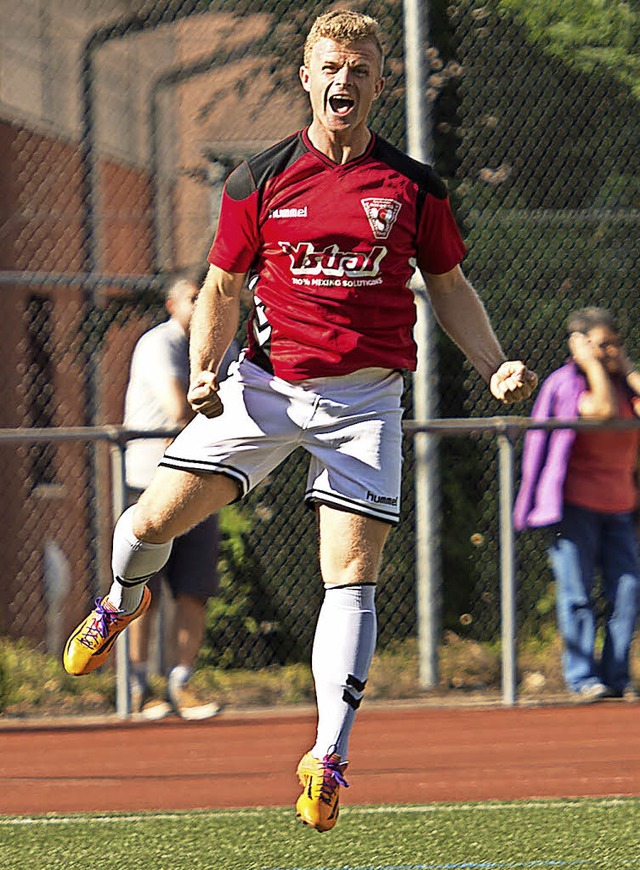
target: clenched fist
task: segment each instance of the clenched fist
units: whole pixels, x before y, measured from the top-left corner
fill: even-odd
[[[197,413],[203,414],[206,418],[215,418],[223,413],[223,406],[218,394],[219,384],[216,375],[209,371],[202,371],[191,382],[187,395],[187,399],[192,409]]]
[[[522,361],[505,361],[498,369],[490,379],[490,390],[494,397],[506,404],[528,398],[536,388],[538,381],[537,375],[528,369]]]

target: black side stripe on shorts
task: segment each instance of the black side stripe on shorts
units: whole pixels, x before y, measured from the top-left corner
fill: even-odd
[[[221,473],[231,477],[239,483],[244,496],[250,487],[250,480],[246,473],[238,469],[210,460],[196,460],[165,455],[159,464],[161,466],[190,471],[196,470],[213,473]]]
[[[369,516],[376,519],[393,524],[398,524],[400,520],[399,516],[380,507],[371,505],[348,497],[331,494],[319,490],[313,489],[305,492],[305,501],[313,501],[336,507],[347,511],[365,516]]]

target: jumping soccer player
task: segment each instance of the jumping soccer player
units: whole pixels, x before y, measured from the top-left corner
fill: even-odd
[[[251,490],[300,445],[311,454],[306,496],[318,516],[320,569],[326,590],[316,629],[312,658],[318,710],[317,740],[296,771],[303,789],[296,808],[300,820],[322,832],[335,826],[347,760],[349,735],[365,688],[376,639],[375,583],[387,532],[399,520],[402,437],[401,418],[402,369],[414,370],[417,355],[412,333],[416,314],[409,283],[417,263],[439,322],[487,382],[495,399],[507,403],[530,396],[538,379],[521,361],[506,361],[481,301],[459,267],[465,250],[451,211],[445,186],[432,169],[413,160],[367,128],[368,110],[383,90],[383,51],[377,21],[358,12],[341,11],[320,15],[307,36],[300,78],[312,106],[313,123],[239,166],[227,179],[216,235],[208,257],[211,266],[199,296],[191,325],[191,381],[188,398],[197,415],[167,450],[153,479],[137,504],[122,515],[113,534],[113,586],[68,641],[63,659],[69,673],[86,674],[104,662],[118,633],[148,607],[147,580],[165,564],[174,538]],[[254,298],[246,351],[234,373],[219,387],[215,373],[238,327],[240,294],[248,275]]]

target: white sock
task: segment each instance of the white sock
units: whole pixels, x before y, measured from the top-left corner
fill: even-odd
[[[185,665],[177,665],[170,669],[168,676],[168,690],[170,694],[182,688],[188,681],[192,673],[192,668]]]
[[[312,654],[312,670],[315,684],[318,712],[318,725],[316,743],[311,751],[314,757],[321,759],[328,754],[337,753],[345,761],[347,757],[349,737],[364,690],[376,643],[377,623],[375,608],[375,585],[368,584],[337,587],[325,586],[325,595],[317,623]]]
[[[165,565],[169,557],[173,542],[157,544],[140,541],[134,534],[132,527],[133,506],[125,511],[116,524],[113,539],[112,564],[114,580],[107,596],[110,603],[116,608],[131,613],[139,606],[146,582]]]

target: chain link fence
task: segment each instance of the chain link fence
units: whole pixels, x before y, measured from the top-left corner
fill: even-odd
[[[465,268],[482,293],[504,346],[524,356],[543,379],[567,357],[565,322],[570,311],[586,305],[601,305],[614,311],[632,354],[640,352],[640,328],[633,313],[640,273],[639,95],[637,40],[640,12],[637,4],[577,2],[541,4],[535,8],[519,0],[482,4],[464,1],[449,7],[460,71],[455,192],[470,251]],[[497,626],[495,450],[486,440],[473,446],[478,459],[465,485],[473,488],[475,548],[474,575],[465,588],[466,599],[451,609],[449,620],[468,611],[467,630],[479,637],[491,637]],[[522,633],[535,632],[554,619],[551,575],[546,563],[544,533],[526,534],[519,544],[519,621]],[[441,406],[445,417],[493,414],[491,401],[478,380],[469,380],[463,389],[451,390],[461,404]],[[467,446],[456,445],[470,462]]]
[[[121,423],[130,354],[137,337],[164,318],[162,289],[177,270],[202,270],[214,229],[223,182],[233,165],[309,122],[308,101],[296,81],[305,34],[314,15],[326,8],[310,2],[234,0],[25,0],[19,5],[0,0],[0,167],[5,193],[0,204],[0,290],[3,300],[0,427],[87,426]],[[434,162],[447,184],[470,250],[464,268],[481,293],[505,348],[529,361],[543,378],[565,358],[565,315],[584,304],[604,304],[617,314],[631,348],[640,348],[640,327],[632,315],[640,270],[639,100],[637,41],[640,13],[636,2],[544,2],[534,7],[518,0],[431,0],[425,104],[429,112]],[[109,549],[112,524],[110,463],[104,443],[40,443],[0,446],[2,570],[0,632],[58,650],[62,639],[109,582]],[[306,660],[321,592],[313,517],[302,508],[306,458],[297,453],[239,507],[223,512],[222,593],[212,604],[206,660],[231,668]],[[443,567],[442,628],[476,640],[495,641],[499,634],[496,442],[484,437],[440,439],[440,543]],[[406,439],[402,525],[390,535],[381,579],[380,650],[416,636],[412,439]],[[344,3],[379,17],[387,36],[386,87],[373,112],[372,127],[400,147],[406,147],[403,9],[397,0]],[[437,341],[439,416],[472,418],[501,412],[454,346],[443,336]],[[543,540],[531,535],[520,544],[518,623],[522,634],[536,634],[553,616]],[[407,378],[406,417],[413,415],[412,384]]]

